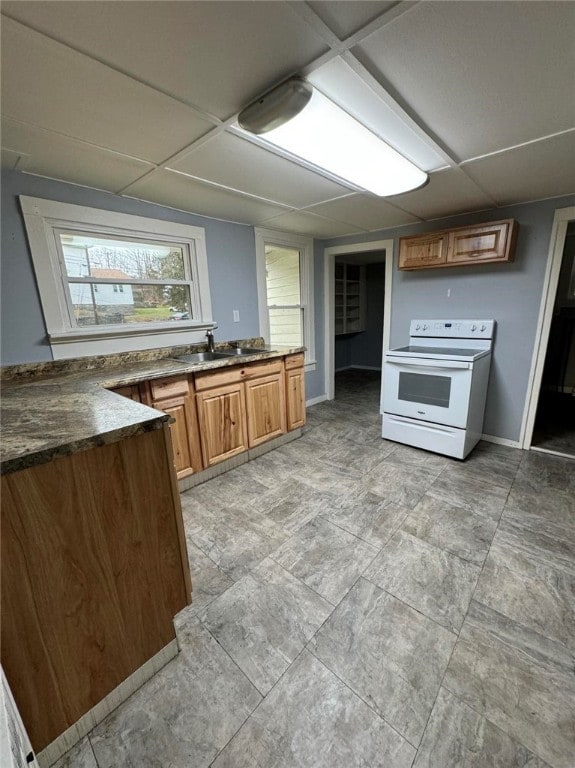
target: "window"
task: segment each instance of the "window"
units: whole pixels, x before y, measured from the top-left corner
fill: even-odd
[[[41,299],[54,358],[100,354],[202,341],[206,330],[212,325],[204,230],[196,227],[21,196],[21,200]]]
[[[271,346],[306,346],[306,363],[315,363],[313,315],[313,241],[308,238],[265,230],[256,229],[256,248],[258,267],[258,290],[260,310],[260,332]]]

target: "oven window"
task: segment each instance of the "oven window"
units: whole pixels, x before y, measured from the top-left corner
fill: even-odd
[[[451,378],[448,376],[441,376],[425,374],[401,372],[399,375],[399,385],[398,398],[401,400],[447,408],[449,408],[450,402]]]

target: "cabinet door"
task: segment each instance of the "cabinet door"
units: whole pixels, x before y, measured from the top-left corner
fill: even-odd
[[[445,231],[428,235],[400,238],[399,269],[417,269],[428,268],[445,265],[447,259],[448,241],[448,235]]]
[[[304,426],[306,422],[305,397],[305,386],[304,367],[287,370],[286,375],[287,425],[288,431]]]
[[[514,255],[514,250],[517,228],[517,223],[512,220],[506,220],[492,223],[453,230],[449,234],[449,242],[447,264],[468,264],[476,262],[511,261]]]
[[[170,415],[174,420],[170,425],[174,463],[178,480],[203,469],[199,432],[194,399],[194,391],[192,382],[186,378],[175,376],[173,382],[160,389],[154,391],[162,393],[179,392],[170,397],[152,399],[152,406]]]
[[[125,386],[117,387],[111,390],[117,394],[138,402],[142,402],[142,399],[140,393],[139,385],[135,384],[136,385],[129,385]]]
[[[286,433],[286,415],[283,373],[277,373],[272,375],[247,381],[245,387],[249,448],[254,447],[270,439]]]
[[[203,457],[205,466],[211,466],[247,450],[248,446],[246,422],[246,411],[244,386],[242,382],[203,391],[196,395]]]

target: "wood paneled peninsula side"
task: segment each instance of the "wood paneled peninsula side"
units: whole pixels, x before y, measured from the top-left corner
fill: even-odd
[[[172,618],[192,600],[178,483],[207,479],[226,468],[226,452],[234,455],[232,462],[249,459],[254,447],[259,453],[281,440],[298,436],[305,419],[302,348],[268,351],[260,338],[240,341],[240,345],[259,348],[254,354],[192,364],[174,358],[202,350],[202,345],[2,368],[2,561],[2,662],[33,747],[45,766],[67,750],[146,679],[178,652]],[[232,444],[237,438],[244,453],[242,457]]]

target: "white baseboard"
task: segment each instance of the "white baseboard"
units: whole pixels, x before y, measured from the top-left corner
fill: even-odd
[[[482,434],[481,439],[490,442],[506,446],[521,449],[521,442],[486,434]]]
[[[312,406],[320,403],[327,400],[327,394],[325,393],[317,397],[313,398],[312,398],[306,401],[306,407],[310,407]]]

